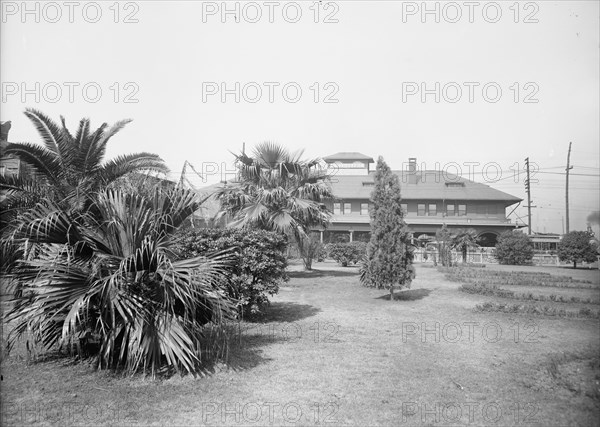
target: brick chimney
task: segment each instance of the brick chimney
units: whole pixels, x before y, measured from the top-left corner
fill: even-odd
[[[409,158],[408,169],[408,183],[411,184],[416,184],[417,182],[417,159],[415,158]]]

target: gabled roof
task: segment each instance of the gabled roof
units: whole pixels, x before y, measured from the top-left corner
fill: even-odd
[[[474,182],[455,175],[440,171],[416,171],[417,183],[409,183],[409,171],[392,171],[399,177],[400,181],[402,199],[407,200],[489,201],[503,201],[507,207],[524,199],[519,198],[495,189],[485,184]],[[366,175],[334,175],[331,183],[333,194],[340,199],[369,199],[374,187],[374,171]]]
[[[374,159],[361,153],[355,152],[338,152],[338,153],[328,156],[322,158],[327,162],[338,161],[353,161],[351,160],[360,161],[367,161],[370,163],[374,163]]]

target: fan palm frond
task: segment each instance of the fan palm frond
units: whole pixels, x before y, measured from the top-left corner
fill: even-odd
[[[222,188],[215,194],[221,203],[221,216],[233,217],[232,226],[253,226],[293,233],[298,229],[306,231],[311,227],[328,225],[329,216],[321,204],[325,199],[334,198],[329,184],[330,172],[320,166],[320,159],[302,160],[303,150],[291,154],[284,146],[268,141],[255,146],[252,158],[243,153],[236,156],[236,162],[239,171],[237,183]]]
[[[59,206],[50,202],[39,204],[22,218],[14,231],[15,238],[26,238],[42,246],[40,255],[32,260],[22,260],[10,271],[14,280],[11,288],[13,308],[8,312],[6,319],[15,325],[8,339],[11,346],[28,330],[36,331],[35,339],[46,347],[68,345],[84,337],[98,340],[98,367],[120,366],[131,372],[148,369],[153,375],[164,366],[180,371],[195,373],[201,368],[203,346],[200,340],[207,322],[217,325],[236,316],[235,306],[223,287],[234,259],[232,251],[228,251],[174,262],[169,249],[171,233],[198,205],[192,192],[176,189],[148,198],[112,190],[100,193],[92,211],[80,212],[66,212]]]

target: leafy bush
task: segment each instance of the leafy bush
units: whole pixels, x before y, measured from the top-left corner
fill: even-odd
[[[326,241],[328,244],[341,243],[348,243],[350,242],[350,238],[349,233],[344,233],[328,232],[326,236]]]
[[[327,257],[327,250],[325,245],[321,244],[321,246],[320,246],[316,256],[318,262],[324,262]]]
[[[367,243],[363,242],[350,242],[346,243],[333,243],[327,245],[327,250],[328,256],[336,261],[345,267],[351,264],[357,264],[366,254]]]
[[[178,240],[174,248],[179,258],[191,258],[206,253],[236,248],[236,261],[227,287],[231,296],[238,300],[238,305],[244,314],[254,314],[259,313],[262,307],[269,302],[267,296],[277,294],[280,284],[288,280],[286,271],[287,263],[285,252],[287,248],[287,238],[279,233],[262,230],[234,229],[186,229],[179,233]]]
[[[518,231],[508,231],[501,234],[496,245],[495,256],[501,264],[517,265],[521,265],[530,263],[534,254],[533,244],[528,235]]]
[[[575,269],[578,262],[593,262],[597,260],[598,252],[598,247],[592,243],[593,234],[585,231],[573,231],[563,236],[558,245],[558,255],[560,260],[572,262]]]

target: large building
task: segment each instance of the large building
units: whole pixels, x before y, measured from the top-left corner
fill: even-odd
[[[403,207],[406,213],[405,219],[415,237],[424,234],[432,236],[445,224],[449,229],[471,228],[477,231],[482,246],[494,246],[500,233],[522,227],[525,224],[512,222],[506,215],[507,208],[522,201],[522,199],[495,189],[487,185],[471,181],[444,171],[418,170],[416,159],[411,158],[405,171],[394,171],[400,179]],[[326,231],[321,231],[321,236],[326,241],[339,234],[346,235],[351,240],[366,238],[370,230],[369,201],[374,185],[374,171],[371,165],[375,162],[371,157],[355,152],[342,152],[323,158],[334,171],[332,190],[337,199],[326,204],[333,213],[331,224]]]

